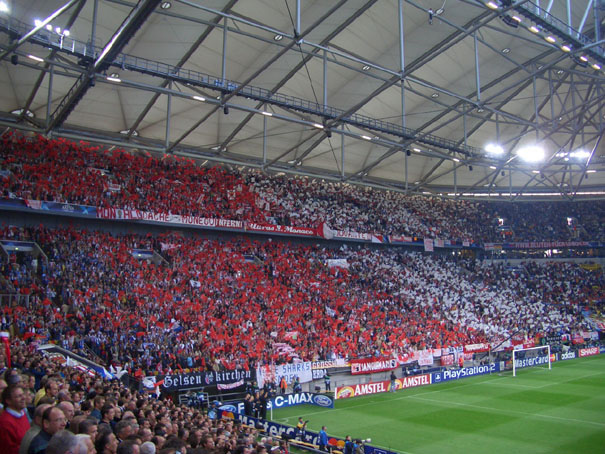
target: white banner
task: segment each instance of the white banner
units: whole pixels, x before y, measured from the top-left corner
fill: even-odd
[[[433,356],[431,352],[427,350],[423,350],[425,351],[419,351],[418,354],[418,364],[421,366],[432,366],[433,362]]]
[[[290,384],[294,383],[296,376],[302,384],[313,380],[312,371],[312,362],[300,362],[302,363],[286,364],[275,366],[275,383],[278,384],[282,377],[286,377],[286,382]]]

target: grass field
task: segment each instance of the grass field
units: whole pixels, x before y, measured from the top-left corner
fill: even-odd
[[[551,370],[540,368],[521,369],[516,378],[510,373],[486,375],[401,391],[337,401],[335,410],[307,405],[274,410],[273,420],[294,426],[299,415],[309,420],[308,429],[316,431],[326,424],[328,434],[336,437],[372,438],[372,445],[407,454],[448,453],[507,453],[605,453],[605,355],[554,363]]]

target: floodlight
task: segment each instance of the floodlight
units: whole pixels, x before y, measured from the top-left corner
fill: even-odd
[[[578,150],[571,152],[569,155],[570,157],[580,159],[585,159],[589,157],[590,155],[591,154],[587,151],[583,150]]]
[[[494,143],[490,143],[485,146],[485,151],[490,154],[497,155],[501,155],[504,151],[504,149],[499,145]]]
[[[569,52],[571,51],[571,47],[568,45],[562,45],[561,48],[564,52]]]
[[[532,145],[521,148],[517,151],[517,155],[523,160],[529,162],[538,162],[544,160],[544,150],[540,147],[536,145]]]
[[[4,1],[0,1],[0,13],[8,13],[10,10],[8,4]]]

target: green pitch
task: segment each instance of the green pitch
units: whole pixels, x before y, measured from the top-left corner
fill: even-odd
[[[515,378],[510,372],[475,377],[400,391],[337,401],[335,410],[306,405],[275,410],[273,420],[294,426],[299,415],[309,420],[308,429],[317,431],[326,424],[328,434],[336,437],[372,438],[372,445],[407,454],[441,453],[445,454],[500,453],[510,454],[525,453],[605,453],[605,355],[554,363],[551,370],[544,368],[521,369]]]

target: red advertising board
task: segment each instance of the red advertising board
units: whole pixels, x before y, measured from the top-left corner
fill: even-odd
[[[445,355],[441,356],[441,366],[452,366],[454,363],[454,355],[450,355]]]
[[[473,344],[465,345],[464,348],[464,352],[466,353],[485,352],[490,350],[490,344],[486,343],[481,343],[477,344]]]
[[[592,347],[588,348],[584,348],[579,350],[579,357],[584,357],[598,355],[599,353],[599,347]]]
[[[362,359],[356,359],[350,361],[352,375],[367,374],[392,370],[398,367],[399,363],[397,359],[389,358],[366,358]]]
[[[382,381],[378,382],[368,383],[341,387],[337,387],[335,391],[335,399],[341,399],[355,397],[374,394],[387,392],[390,391],[390,381]],[[395,381],[396,390],[404,389],[431,384],[431,374],[424,374],[401,378]]]

